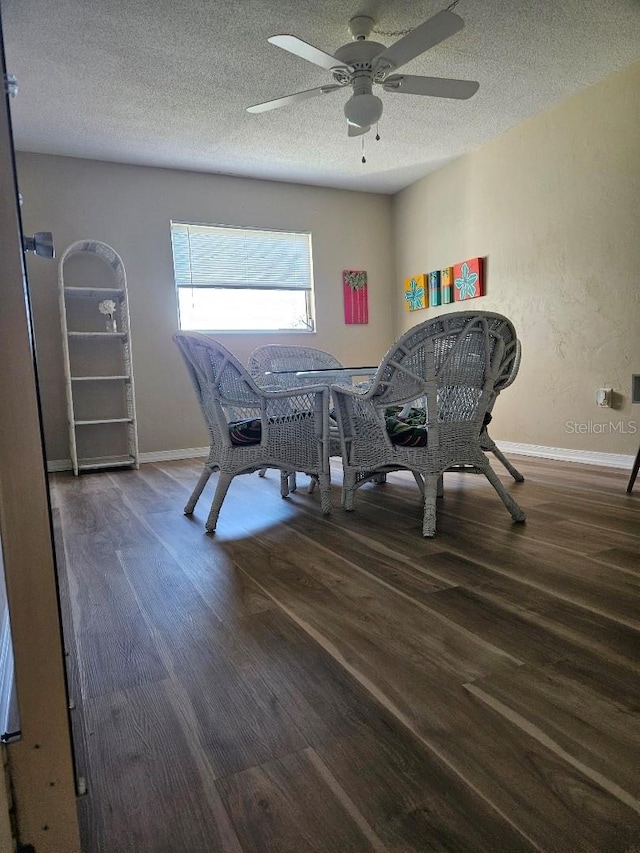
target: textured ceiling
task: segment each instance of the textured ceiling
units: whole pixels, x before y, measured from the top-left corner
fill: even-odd
[[[331,54],[349,39],[347,20],[358,12],[374,16],[377,29],[392,33],[413,28],[446,6],[448,1],[384,0],[131,0],[1,0],[8,70],[18,76],[19,98],[11,102],[16,146],[20,150],[392,193],[611,73],[640,59],[640,0],[460,0],[455,10],[465,21],[466,28],[402,68],[405,73],[479,80],[480,91],[467,102],[376,92],[385,102],[378,143],[370,132],[365,138],[366,165],[361,163],[361,138],[347,138],[343,111],[349,88],[267,113],[252,116],[244,110],[248,105],[332,82],[329,73],[266,42],[269,35],[290,32]],[[396,37],[372,34],[373,39],[390,45]]]

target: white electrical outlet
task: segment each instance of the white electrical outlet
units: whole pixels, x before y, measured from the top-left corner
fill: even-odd
[[[596,402],[599,407],[611,407],[613,390],[609,388],[601,388],[596,391]]]

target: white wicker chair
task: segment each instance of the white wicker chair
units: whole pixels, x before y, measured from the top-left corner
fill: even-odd
[[[356,489],[379,474],[395,470],[411,470],[424,495],[423,536],[435,536],[438,482],[445,471],[460,465],[468,466],[486,475],[516,522],[525,520],[525,514],[502,485],[482,450],[480,438],[486,413],[494,400],[506,343],[517,338],[508,318],[488,312],[462,311],[436,317],[409,330],[389,350],[381,363],[369,389],[333,385],[331,389],[337,413],[344,469],[343,504],[346,510],[354,510]],[[388,414],[389,407],[401,407],[417,399],[424,403],[424,426],[412,429]],[[400,431],[414,446],[399,445]]]
[[[251,352],[248,359],[248,371],[258,386],[266,389],[298,387],[315,384],[315,380],[296,376],[296,371],[323,369],[342,368],[344,364],[332,354],[320,349],[305,346],[272,344],[260,346]],[[282,483],[280,488],[296,491],[296,476],[294,471],[288,477],[287,484]],[[331,443],[332,455],[340,455],[340,449],[337,440],[333,439]],[[308,490],[312,493],[315,483],[312,479]],[[264,476],[266,469],[260,469],[259,475]]]
[[[237,474],[248,473],[264,468],[277,468],[286,476],[291,472],[303,471],[319,482],[322,512],[328,514],[331,510],[328,446],[328,388],[321,386],[271,391],[260,389],[239,361],[220,342],[199,333],[180,332],[173,335],[187,366],[210,434],[210,451],[201,476],[184,510],[185,514],[191,514],[213,470],[220,471],[212,506],[205,526],[208,532],[214,532],[220,510],[231,481]]]

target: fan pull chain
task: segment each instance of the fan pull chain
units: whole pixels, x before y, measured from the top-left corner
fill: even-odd
[[[365,150],[365,142],[364,135],[362,135],[361,138],[362,158],[361,162],[364,164],[367,162],[366,159],[364,152]]]
[[[411,32],[413,28],[403,30],[391,31],[386,31],[373,27],[372,29],[372,33],[386,37],[401,37],[406,35]],[[452,11],[458,4],[461,0],[454,0],[450,5],[446,7],[446,11]]]
[[[376,132],[375,141],[380,141],[379,128],[378,123],[376,123]]]

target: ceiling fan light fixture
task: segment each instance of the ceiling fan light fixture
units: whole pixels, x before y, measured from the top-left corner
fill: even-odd
[[[382,114],[383,106],[382,100],[378,97],[370,93],[359,93],[351,96],[344,106],[344,113],[349,123],[353,124],[359,127],[366,127],[378,122]]]

